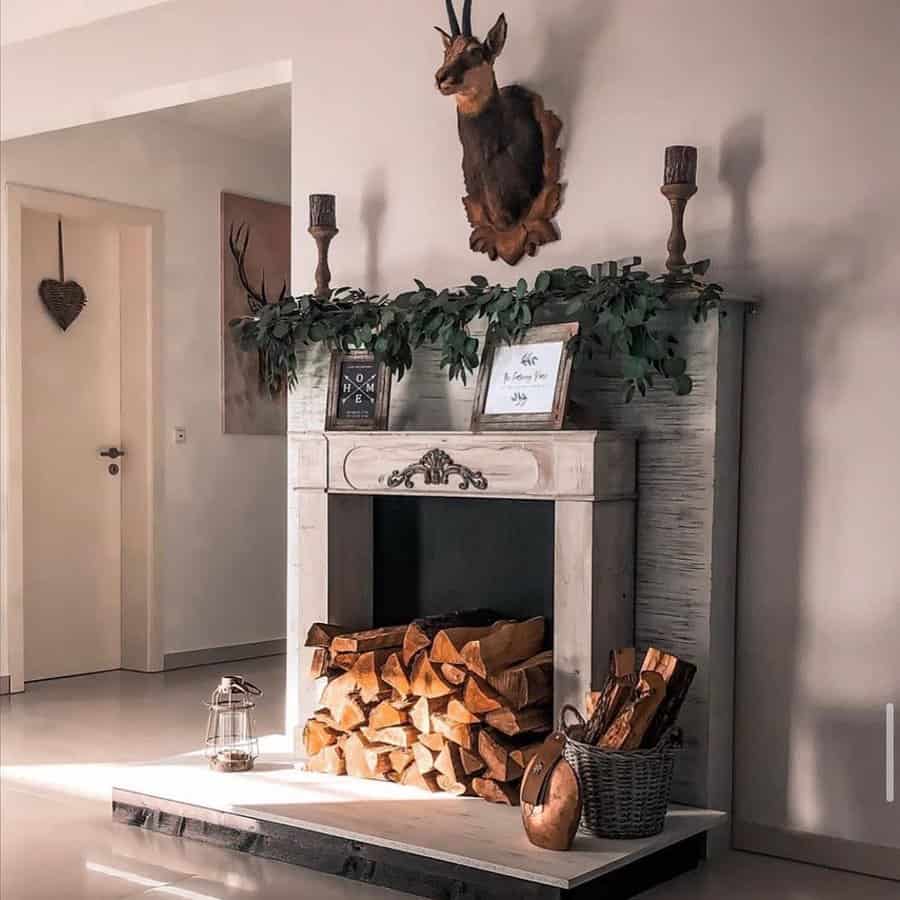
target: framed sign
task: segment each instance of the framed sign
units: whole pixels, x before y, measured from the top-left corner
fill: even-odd
[[[519,342],[510,345],[492,340],[486,344],[479,373],[472,418],[472,431],[501,430],[557,430],[562,428],[566,410],[574,347],[573,340],[579,332],[578,322],[532,327]]]
[[[336,352],[332,354],[329,380],[328,401],[326,416],[326,430],[356,430],[379,431],[387,430],[390,397],[391,375],[384,364],[377,362],[373,354],[365,351]]]

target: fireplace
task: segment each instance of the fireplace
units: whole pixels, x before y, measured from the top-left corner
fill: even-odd
[[[298,546],[292,548],[289,606],[287,723],[300,754],[302,725],[313,713],[318,697],[307,676],[312,651],[303,645],[309,627],[317,622],[335,622],[353,629],[404,622],[419,615],[494,604],[512,616],[545,615],[552,626],[554,707],[583,704],[584,694],[601,680],[611,648],[633,644],[634,529],[636,440],[619,432],[576,431],[473,434],[463,433],[308,433],[293,435],[291,447],[297,478],[291,513],[297,519]],[[516,570],[516,583],[504,585],[493,577],[489,553],[513,554],[504,563]],[[452,552],[423,561],[422,554],[452,543]],[[516,565],[517,538],[529,559]],[[463,573],[459,562],[471,558]]]
[[[554,554],[554,504],[550,501],[469,498],[463,503],[457,497],[400,496],[375,496],[373,503],[373,623],[374,627],[399,624],[461,608],[477,607],[496,611],[499,617],[525,619],[542,615],[552,627]]]

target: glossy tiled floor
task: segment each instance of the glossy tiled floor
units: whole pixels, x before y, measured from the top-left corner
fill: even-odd
[[[147,761],[196,749],[206,719],[202,703],[223,671],[237,669],[265,689],[259,716],[260,733],[275,733],[280,729],[284,659],[274,658],[224,667],[208,667],[157,675],[111,673],[30,685],[26,694],[0,699],[0,897],[4,900],[120,900],[134,897],[191,900],[263,900],[404,898],[408,895],[361,885],[289,866],[110,824],[109,792],[119,767],[132,762]],[[701,870],[646,894],[648,900],[807,900],[896,900],[896,884],[735,852],[704,866]]]

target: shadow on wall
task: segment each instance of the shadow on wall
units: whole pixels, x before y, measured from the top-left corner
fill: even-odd
[[[880,722],[859,710],[826,708],[811,687],[802,661],[816,652],[818,620],[813,621],[808,536],[816,510],[813,501],[815,409],[821,410],[823,394],[838,398],[852,362],[840,363],[854,329],[859,323],[859,306],[854,300],[865,282],[875,286],[889,263],[900,236],[897,222],[874,222],[863,204],[837,228],[802,223],[777,233],[757,229],[753,207],[754,188],[766,164],[763,119],[755,115],[741,119],[724,132],[720,148],[719,180],[731,196],[731,226],[728,236],[700,235],[695,245],[709,250],[717,262],[715,276],[737,293],[765,298],[759,315],[751,319],[747,328],[741,478],[735,764],[735,818],[778,826],[795,822],[799,784],[821,801],[820,822],[863,822],[867,800],[859,794],[859,765],[851,765],[851,743],[858,753],[878,738]],[[836,719],[852,724],[853,738],[835,745]],[[757,701],[774,690],[783,698],[775,708]],[[803,761],[797,752],[812,740],[812,757]],[[846,768],[835,764],[846,757]]]
[[[593,57],[592,50],[603,38],[610,17],[607,4],[591,0],[578,0],[571,10],[562,15],[550,4],[544,4],[545,13],[538,33],[544,36],[532,76],[522,80],[525,85],[542,96],[548,108],[553,110],[563,121],[562,140],[567,148],[573,145],[576,132],[576,112],[585,84],[585,72],[588,61]],[[565,176],[565,159],[562,170]]]
[[[386,175],[383,166],[370,171],[366,179],[361,200],[361,222],[365,235],[365,282],[363,286],[369,293],[378,294],[381,289],[381,278],[380,261],[382,234],[387,207]]]

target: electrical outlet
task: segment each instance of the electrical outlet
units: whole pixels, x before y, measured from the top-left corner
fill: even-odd
[[[183,426],[176,426],[174,429],[174,440],[176,444],[186,444],[186,428]]]

